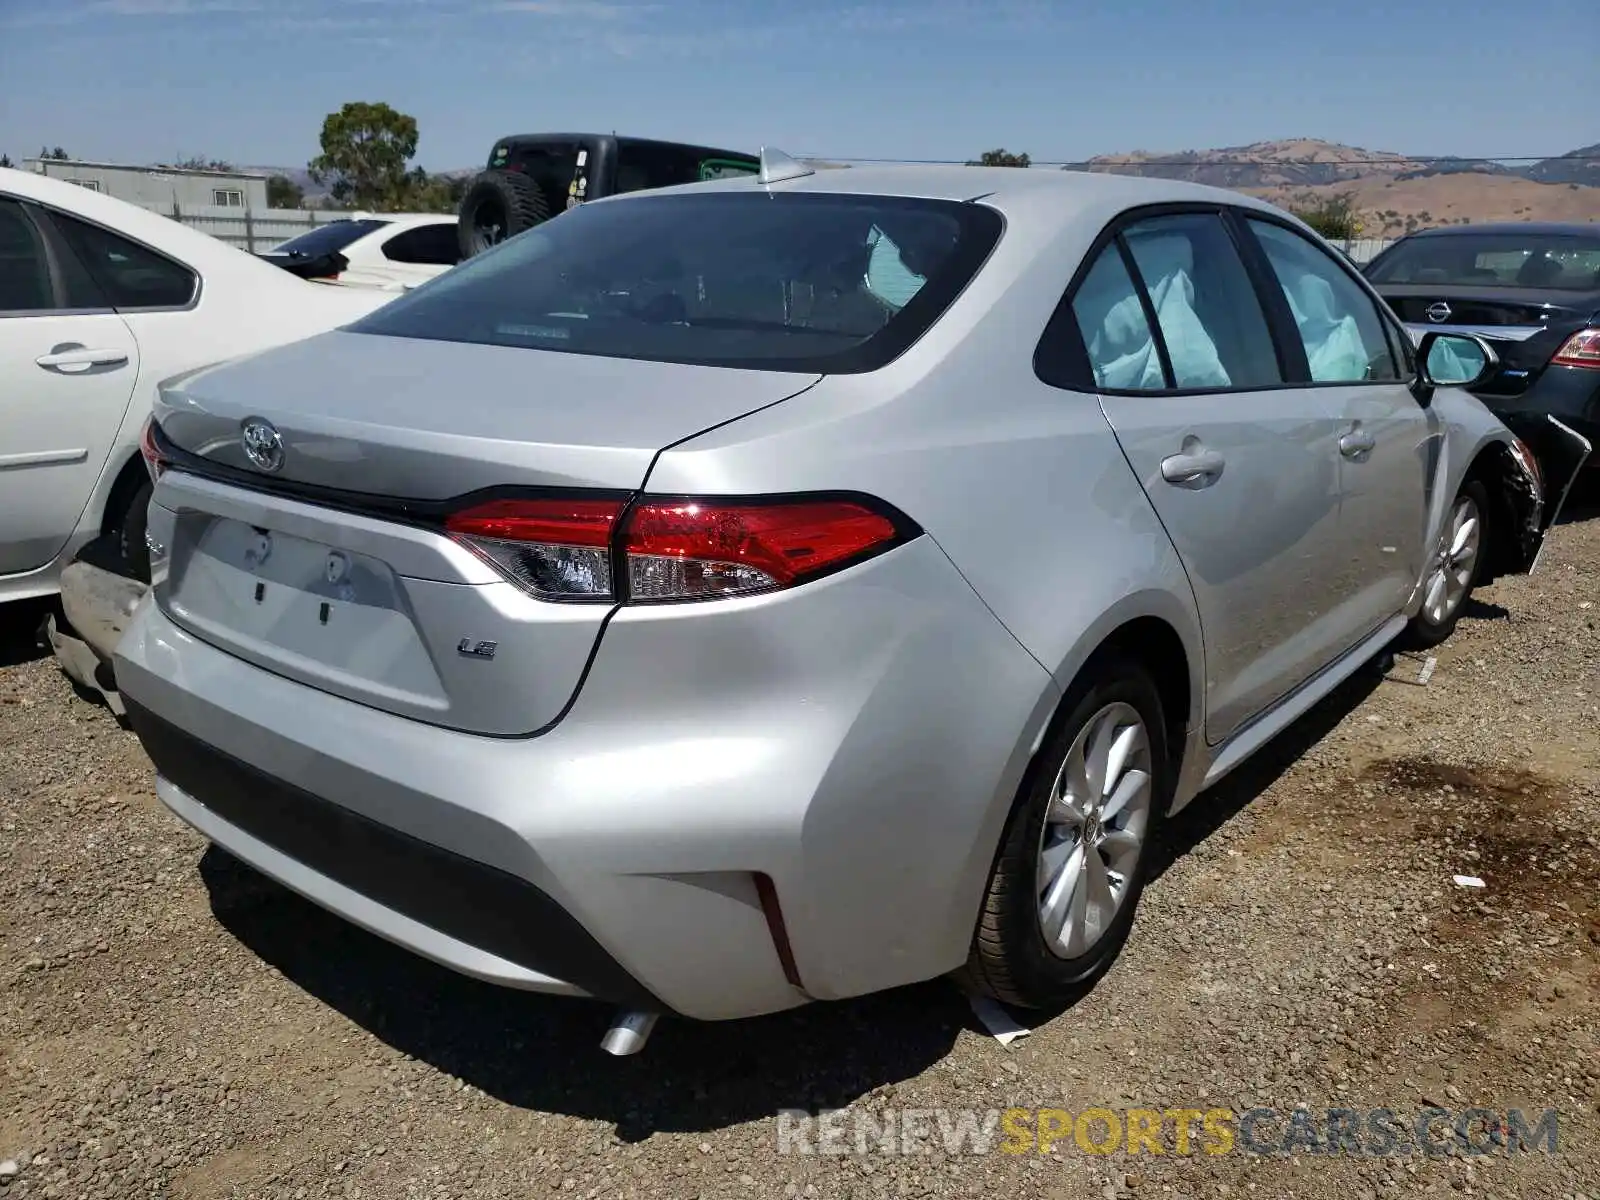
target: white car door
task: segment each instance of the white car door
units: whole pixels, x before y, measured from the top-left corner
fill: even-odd
[[[48,565],[73,533],[102,470],[130,402],[139,367],[139,348],[125,322],[112,310],[80,262],[63,246],[54,244],[35,212],[15,199],[0,194],[0,577]]]
[[[1202,625],[1206,659],[1207,740],[1221,742],[1334,658],[1328,552],[1338,537],[1337,431],[1334,412],[1323,393],[1293,383],[1259,293],[1218,210],[1140,216],[1121,227],[1099,252],[1074,293],[1072,307],[1106,417],[1186,568]]]
[[[1333,617],[1344,647],[1352,646],[1401,611],[1422,574],[1429,506],[1443,434],[1437,417],[1419,403],[1408,386],[1402,346],[1388,335],[1377,303],[1343,263],[1301,233],[1277,223],[1252,216],[1245,222],[1263,251],[1294,318],[1311,385],[1325,397],[1339,421],[1340,533],[1335,572],[1329,578],[1337,602]]]

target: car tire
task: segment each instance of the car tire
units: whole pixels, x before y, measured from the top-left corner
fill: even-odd
[[[1171,800],[1173,783],[1162,703],[1154,681],[1141,666],[1120,657],[1103,661],[1063,700],[1062,713],[1031,766],[1006,825],[987,888],[967,964],[957,978],[967,989],[1022,1008],[1048,1009],[1070,1002],[1110,966],[1126,941],[1150,866],[1155,836]],[[1109,735],[1112,748],[1135,727],[1130,744],[1106,757],[1122,764],[1107,792],[1106,760],[1101,760],[1099,781],[1093,781],[1097,749]],[[1109,802],[1137,771],[1145,778],[1119,810]],[[1063,820],[1062,798],[1071,802],[1077,819]],[[1075,884],[1063,876],[1076,860],[1080,865]],[[1056,925],[1065,888],[1066,924]],[[1081,919],[1074,926],[1074,902],[1081,900]],[[1115,903],[1109,913],[1104,906],[1108,890]],[[1127,833],[1136,839],[1129,856]]]
[[[1485,485],[1476,479],[1465,482],[1455,498],[1440,537],[1431,554],[1424,583],[1422,605],[1401,636],[1400,643],[1403,648],[1424,649],[1435,647],[1449,638],[1483,574],[1490,550],[1490,499]],[[1465,523],[1473,522],[1470,531]]]
[[[113,543],[118,559],[126,574],[142,583],[149,583],[151,576],[149,549],[146,540],[149,506],[153,492],[153,484],[147,478],[139,481],[128,500],[127,504],[111,529]]]
[[[533,180],[522,174],[501,169],[492,169],[480,173],[469,186],[458,210],[458,237],[462,259],[469,258],[548,219],[551,214],[549,201]]]

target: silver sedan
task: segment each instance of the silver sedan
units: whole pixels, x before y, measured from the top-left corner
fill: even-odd
[[[359,925],[459,971],[516,988],[601,998],[621,1007],[613,1049],[635,1048],[657,1013],[725,1020],[959,973],[968,986],[1021,1006],[1053,1006],[1105,970],[1127,938],[1159,826],[1398,637],[1426,646],[1447,637],[1475,584],[1530,568],[1550,516],[1528,451],[1462,388],[1491,367],[1492,352],[1473,336],[1430,337],[1419,347],[1345,259],[1288,215],[1242,195],[1174,182],[1055,171],[950,167],[811,171],[771,154],[760,176],[597,200],[532,229],[342,330],[171,382],[146,433],[156,577],[114,660],[132,724],[158,767],[164,803],[234,855]]]

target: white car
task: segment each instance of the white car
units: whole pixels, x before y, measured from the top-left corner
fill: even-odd
[[[450,269],[461,259],[455,214],[380,214],[357,212],[348,217],[323,223],[261,254],[268,261],[303,278],[346,286],[401,291],[418,285]]]
[[[144,517],[152,487],[138,450],[138,436],[159,382],[190,370],[328,331],[366,314],[392,298],[388,293],[330,288],[308,283],[226,243],[153,212],[40,174],[0,168],[0,602],[56,593],[61,570],[90,542],[102,537],[130,575],[148,575]]]

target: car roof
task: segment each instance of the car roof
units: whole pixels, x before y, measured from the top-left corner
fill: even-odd
[[[0,167],[0,191],[77,216],[186,261],[188,265],[202,271],[265,269],[264,279],[281,270],[230,244],[157,212],[66,181],[25,170]]]
[[[384,232],[393,232],[398,229],[431,224],[458,224],[458,217],[453,213],[400,214],[375,212],[362,210],[342,214],[338,219],[383,221],[387,225],[387,230],[374,230],[373,233]],[[322,226],[337,222],[321,222]]]
[[[1426,237],[1457,236],[1477,234],[1501,235],[1560,236],[1580,236],[1593,237],[1600,236],[1600,223],[1562,222],[1489,222],[1452,226],[1445,226],[1416,231],[1407,237]]]
[[[1099,210],[1172,202],[1216,203],[1271,212],[1280,212],[1269,204],[1239,192],[1194,183],[1158,178],[1058,169],[986,167],[941,164],[911,165],[894,164],[818,169],[812,174],[762,185],[754,175],[686,184],[608,197],[597,203],[627,202],[636,198],[686,192],[696,195],[708,189],[747,191],[763,188],[784,191],[886,196],[964,201],[982,200],[1005,211],[1008,207],[1031,207],[1038,202],[1061,203]]]

